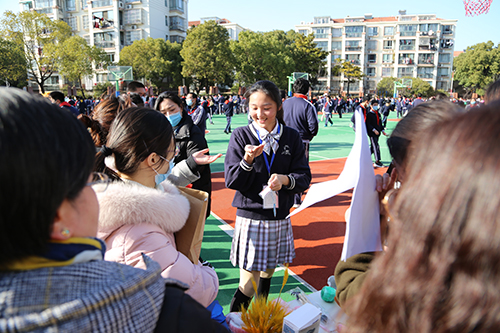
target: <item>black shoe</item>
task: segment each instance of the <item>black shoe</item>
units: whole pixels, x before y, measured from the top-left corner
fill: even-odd
[[[382,167],[384,167],[383,163],[379,162],[381,161],[377,161],[372,165],[377,168]]]
[[[242,305],[244,308],[248,308],[253,297],[249,297],[242,293],[240,289],[238,288],[233,297],[231,301],[230,308],[230,312],[240,312]]]

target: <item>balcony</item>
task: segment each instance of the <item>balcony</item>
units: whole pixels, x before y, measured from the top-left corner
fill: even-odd
[[[360,38],[362,35],[362,33],[360,32],[358,33],[346,33],[346,38]]]
[[[115,48],[115,42],[113,41],[95,41],[94,44],[95,46],[106,49],[107,48]]]
[[[346,46],[345,50],[346,52],[351,51],[358,52],[362,50],[362,47],[359,46],[355,47],[354,46],[348,47]]]
[[[400,32],[400,36],[403,37],[417,36],[416,35],[416,31],[402,31],[404,32]]]
[[[400,45],[399,50],[415,50],[415,45]]]
[[[186,29],[182,23],[177,23],[179,24],[170,24],[169,27],[170,30],[182,31],[186,31]]]
[[[418,78],[425,79],[434,79],[434,75],[431,73],[418,73],[417,76]]]
[[[398,64],[403,65],[415,65],[414,60],[414,59],[406,57],[407,58],[400,58],[398,62]]]
[[[435,38],[437,37],[437,33],[434,31],[421,31],[420,34],[420,36],[427,37]]]
[[[328,38],[328,34],[314,34],[314,38],[321,39],[323,39]]]
[[[346,59],[346,61],[351,63],[352,64],[356,65],[360,65],[361,63],[359,59]]]

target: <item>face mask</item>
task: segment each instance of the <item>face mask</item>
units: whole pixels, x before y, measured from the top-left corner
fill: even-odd
[[[186,103],[188,106],[192,106],[193,102],[191,99],[186,99]]]
[[[146,102],[146,96],[141,96],[142,99],[145,104]]]
[[[377,105],[373,106],[374,111],[375,110],[378,110],[380,108],[378,107],[380,106]]]
[[[182,116],[180,112],[177,113],[170,116],[166,116],[169,122],[171,123],[172,127],[174,127],[178,125],[182,118]]]
[[[155,183],[157,186],[161,183],[167,179],[170,174],[172,169],[173,169],[174,165],[173,159],[170,160],[170,161],[163,157],[159,155],[158,156],[169,163],[169,167],[166,173],[162,174],[160,174],[153,168],[152,168],[155,172],[156,174],[155,179]]]

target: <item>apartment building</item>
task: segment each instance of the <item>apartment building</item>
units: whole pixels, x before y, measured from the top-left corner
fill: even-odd
[[[435,14],[423,14],[409,15],[404,11],[399,11],[399,15],[390,17],[374,17],[370,14],[358,17],[347,17],[340,19],[333,19],[329,16],[315,17],[313,23],[303,23],[295,26],[295,30],[300,33],[307,34],[313,33],[317,47],[330,52],[324,74],[320,79],[320,90],[330,89],[332,94],[341,94],[347,92],[347,81],[341,76],[332,76],[332,68],[335,64],[337,59],[343,59],[361,67],[362,72],[366,75],[363,79],[349,85],[349,92],[354,95],[362,95],[368,93],[375,93],[377,84],[380,80],[386,77],[415,77],[427,81],[433,88],[447,91],[451,89],[454,43],[457,20],[437,18]]]
[[[52,19],[66,21],[74,33],[85,38],[88,44],[97,46],[104,49],[112,62],[119,62],[119,54],[123,47],[130,45],[136,40],[143,39],[148,37],[161,38],[175,42],[181,42],[186,38],[188,9],[188,0],[19,0],[21,10],[31,10],[48,15]],[[85,81],[87,88],[97,83],[108,81],[108,73],[104,69]],[[62,79],[57,75],[52,75],[47,90],[56,90],[63,84]]]
[[[215,17],[205,17],[199,19],[201,20],[197,21],[189,21],[188,25],[190,26],[188,27],[197,26],[208,21],[213,20],[220,25],[226,28],[229,34],[229,36],[231,40],[238,40],[239,33],[243,31],[250,30],[245,28],[244,28],[238,24],[230,21],[228,19]]]

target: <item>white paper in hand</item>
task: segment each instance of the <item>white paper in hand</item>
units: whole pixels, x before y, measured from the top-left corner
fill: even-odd
[[[355,141],[340,176],[335,180],[315,184],[311,186],[301,206],[292,212],[289,217],[296,214],[310,206],[346,191],[354,187],[354,191],[346,225],[346,234],[341,259],[345,261],[350,256],[364,252],[378,251],[382,250],[380,234],[379,207],[378,194],[375,189],[375,178],[367,136],[364,118],[360,111],[356,111],[355,115],[356,125],[356,134]]]

